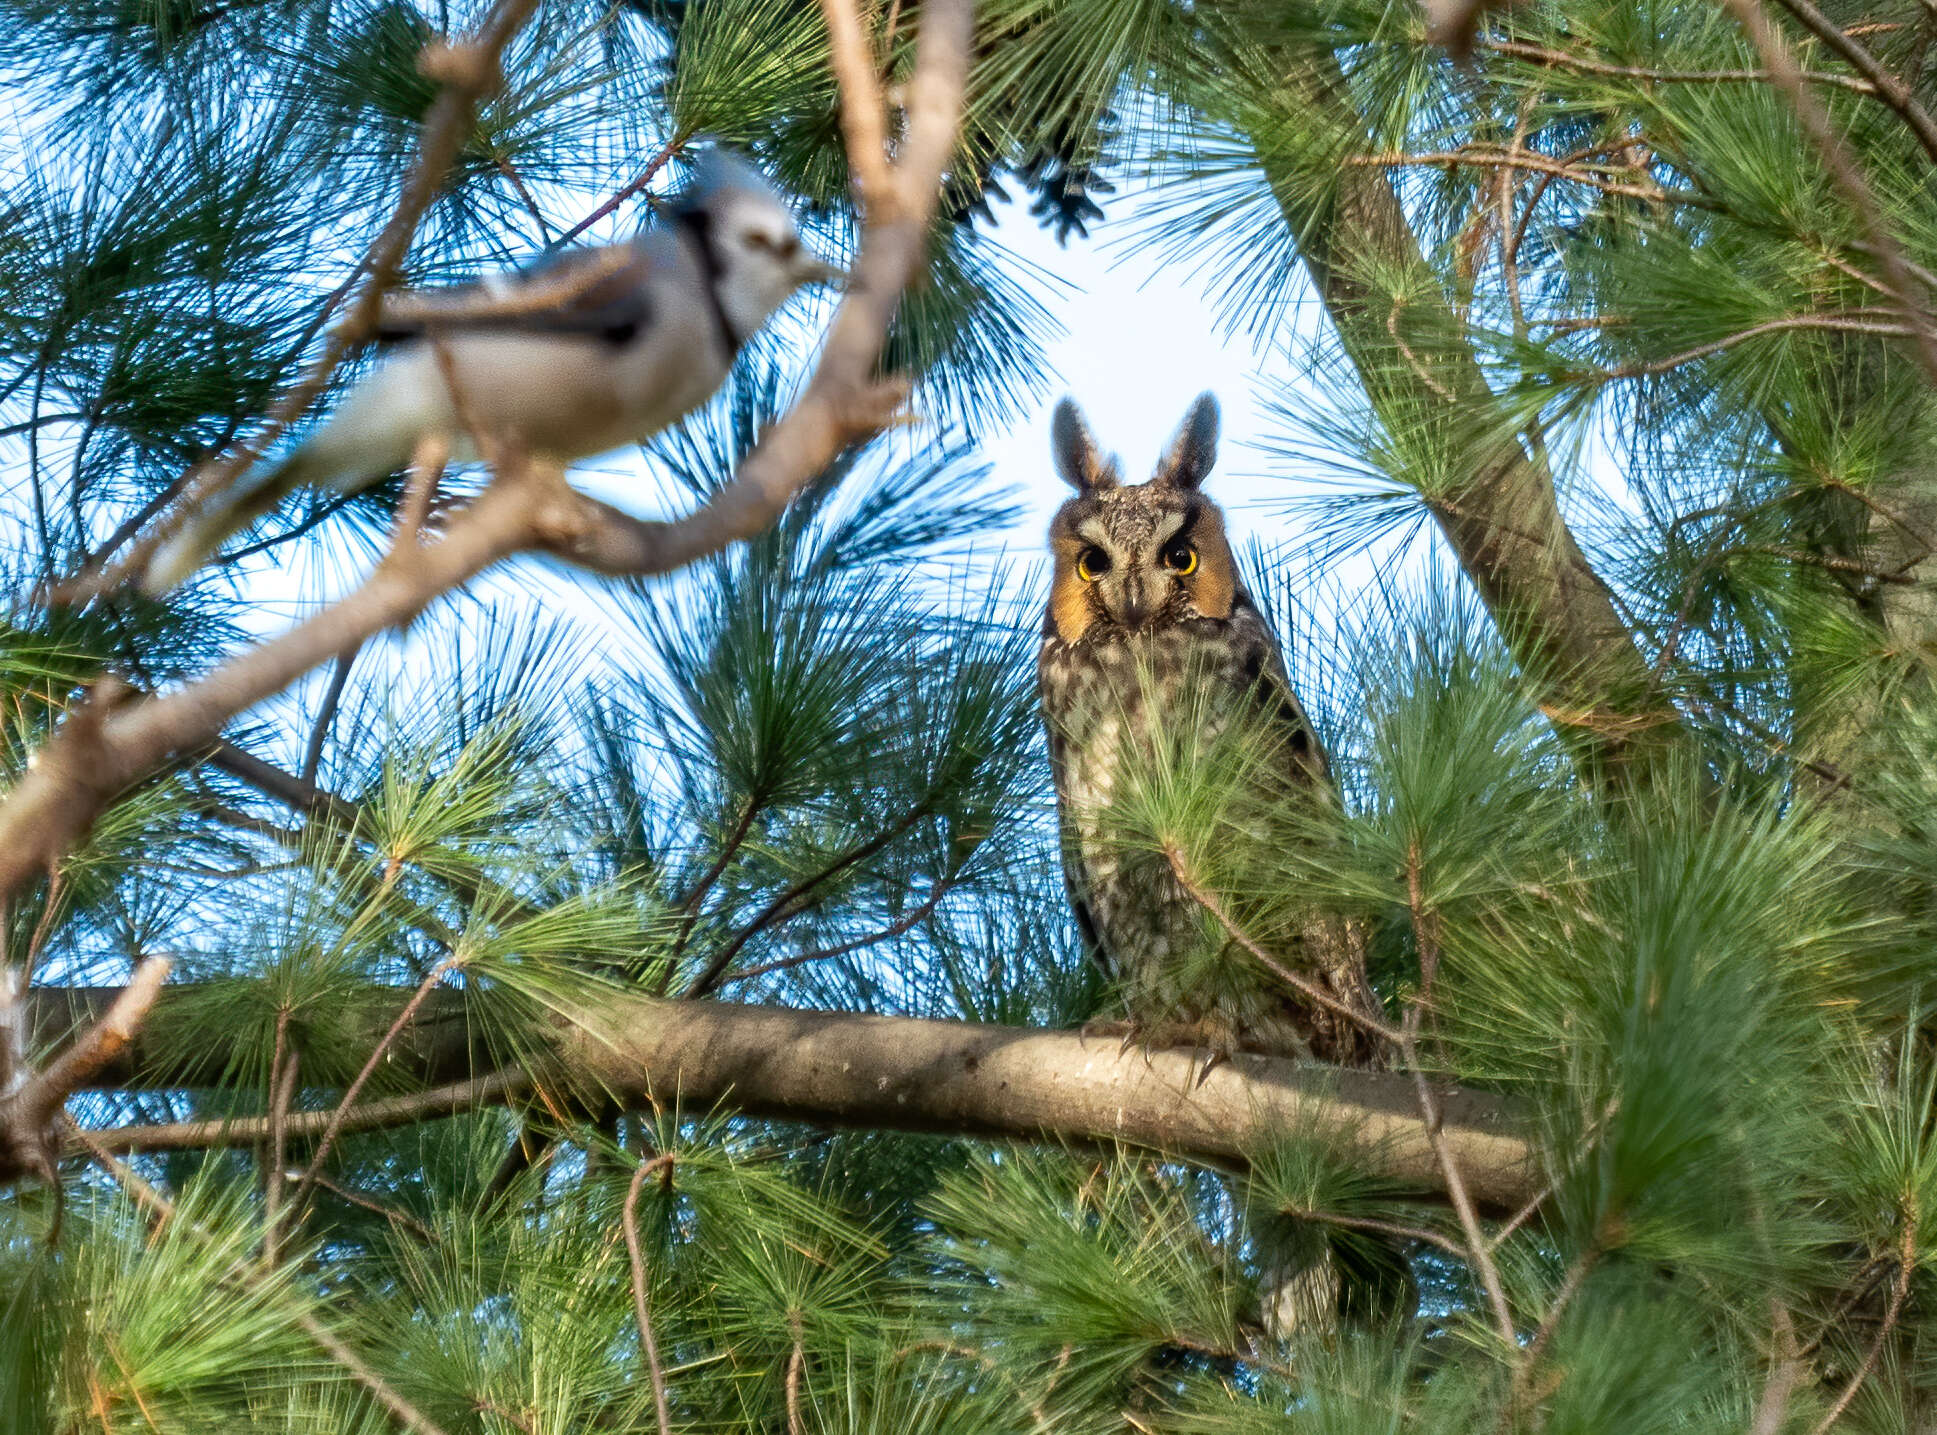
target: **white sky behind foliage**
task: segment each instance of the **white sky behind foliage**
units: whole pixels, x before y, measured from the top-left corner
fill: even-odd
[[[1118,196],[1088,241],[1074,238],[1066,248],[1034,223],[1021,203],[998,207],[996,238],[1026,264],[1055,280],[1035,287],[1039,298],[1064,331],[1047,352],[1058,378],[1011,423],[988,434],[980,447],[995,482],[1012,491],[1027,513],[1013,529],[989,535],[981,550],[1033,564],[1040,558],[1049,517],[1069,491],[1052,472],[1049,444],[1050,412],[1064,392],[1077,398],[1102,444],[1121,456],[1129,480],[1145,479],[1196,394],[1212,390],[1222,406],[1223,432],[1219,463],[1207,490],[1229,510],[1233,538],[1241,550],[1254,537],[1273,549],[1297,537],[1296,523],[1282,511],[1287,500],[1314,487],[1256,445],[1281,424],[1266,408],[1275,385],[1300,382],[1299,364],[1280,341],[1275,354],[1259,350],[1243,335],[1227,338],[1217,331],[1210,292],[1216,275],[1163,261],[1154,245],[1134,242],[1139,208],[1134,198]],[[246,582],[266,629],[353,580],[368,558],[336,544],[312,544],[280,551],[284,569],[258,561]],[[515,600],[540,590],[597,627],[603,620],[594,578],[567,579],[538,561],[522,561],[478,587],[479,594]],[[643,515],[664,513],[660,493],[637,454],[623,453],[574,470],[574,480],[597,496]],[[1326,595],[1314,592],[1321,629],[1337,620]],[[818,326],[794,324],[805,362]],[[1306,308],[1294,322],[1306,334],[1319,322],[1316,309]]]

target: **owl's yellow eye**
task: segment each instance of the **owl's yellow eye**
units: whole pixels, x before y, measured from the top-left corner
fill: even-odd
[[[1110,570],[1111,562],[1109,554],[1099,547],[1091,546],[1083,550],[1079,555],[1077,561],[1077,571],[1080,578],[1087,582],[1095,582]]]
[[[1198,555],[1195,549],[1187,543],[1179,542],[1171,545],[1164,551],[1163,562],[1168,569],[1178,576],[1188,576],[1194,572],[1198,565]]]

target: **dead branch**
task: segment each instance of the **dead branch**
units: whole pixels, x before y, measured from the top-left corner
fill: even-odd
[[[344,1092],[317,1144],[317,1148],[290,1197],[290,1208],[299,1210],[308,1191],[320,1174],[333,1142],[353,1108],[358,1095],[404,1029],[408,1027],[431,992],[447,972],[461,965],[461,958],[454,955],[437,963],[427,973]]]
[[[1917,1222],[1907,1206],[1902,1215],[1903,1224],[1897,1263],[1898,1267],[1888,1304],[1876,1336],[1859,1368],[1854,1373],[1830,1409],[1812,1430],[1811,1435],[1824,1435],[1836,1424],[1875,1369],[1901,1315],[1917,1265]]]
[[[1766,321],[1661,359],[1596,370],[1590,375],[1594,380],[1608,381],[1657,376],[1729,349],[1749,339],[1780,332],[1807,331],[1869,334],[1892,337],[1914,336],[1915,330],[1909,325],[1893,320],[1869,317],[1862,313],[1793,315]]]
[[[521,1070],[509,1069],[399,1097],[374,1100],[352,1108],[338,1120],[336,1111],[294,1112],[283,1118],[282,1133],[286,1143],[297,1144],[320,1137],[335,1119],[337,1136],[387,1129],[443,1118],[522,1099],[531,1093],[534,1084]],[[268,1116],[167,1123],[104,1129],[89,1134],[101,1149],[118,1154],[140,1154],[253,1146],[269,1139],[271,1122]]]
[[[1587,186],[1601,192],[1653,202],[1669,202],[1713,210],[1719,207],[1716,200],[1695,190],[1666,188],[1654,183],[1643,184],[1609,178],[1605,172],[1613,167],[1602,165],[1587,166],[1550,158],[1531,151],[1509,152],[1475,148],[1441,152],[1387,152],[1347,157],[1344,162],[1351,166],[1393,169],[1410,167],[1485,168],[1532,171]],[[1631,172],[1631,166],[1616,172]]]
[[[1489,38],[1479,41],[1482,47],[1494,52],[1584,74],[1667,83],[1767,83],[1773,78],[1765,70],[1731,69],[1676,71],[1612,64],[1564,51],[1521,42]],[[1877,87],[1868,81],[1834,72],[1803,71],[1800,77],[1807,83],[1838,87],[1862,94],[1877,93]]]
[[[655,1172],[669,1168],[674,1158],[664,1153],[639,1163],[630,1181],[622,1210],[622,1225],[628,1256],[637,1327],[646,1359],[653,1395],[658,1435],[671,1435],[672,1429],[666,1381],[652,1318],[648,1278],[637,1228],[637,1206],[643,1182]]]
[[[1867,82],[1870,90],[1899,115],[1931,158],[1937,161],[1937,124],[1909,90],[1854,36],[1859,30],[1847,31],[1839,27],[1809,0],[1779,0],[1783,7],[1804,27],[1850,64]]]
[[[685,142],[684,137],[677,135],[649,159],[639,174],[561,235],[554,243],[555,248],[571,243],[596,223],[615,211],[628,199],[641,192],[682,147]]]

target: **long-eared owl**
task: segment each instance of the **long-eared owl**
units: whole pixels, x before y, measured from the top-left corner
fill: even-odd
[[[1115,459],[1101,452],[1075,404],[1066,398],[1053,416],[1053,449],[1058,472],[1076,491],[1051,522],[1053,578],[1038,659],[1039,686],[1062,828],[1064,864],[1072,906],[1090,952],[1122,987],[1134,1029],[1153,1045],[1187,1044],[1356,1064],[1367,1056],[1362,1035],[1353,1024],[1289,991],[1239,947],[1161,853],[1120,829],[1126,774],[1157,751],[1198,753],[1227,733],[1261,756],[1260,780],[1270,801],[1336,802],[1330,767],[1288,678],[1277,640],[1238,574],[1219,507],[1199,490],[1216,458],[1217,401],[1207,393],[1196,400],[1147,484],[1124,485]],[[1293,935],[1288,961],[1350,1005],[1367,1004],[1362,941],[1349,925],[1315,916]],[[1183,729],[1196,746],[1177,746]]]

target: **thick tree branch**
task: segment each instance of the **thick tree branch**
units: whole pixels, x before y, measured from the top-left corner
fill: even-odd
[[[609,1094],[630,1105],[650,1103],[697,1113],[715,1109],[822,1125],[1073,1143],[1118,1141],[1209,1164],[1236,1166],[1290,1131],[1356,1144],[1366,1172],[1431,1193],[1445,1192],[1445,1172],[1408,1077],[1392,1073],[1320,1067],[1242,1054],[1204,1074],[1195,1052],[1120,1052],[1117,1042],[1086,1040],[1076,1033],[614,994],[590,1008],[556,1016],[543,1068],[492,1073],[423,1093],[355,1106],[343,1117],[343,1132],[397,1126],[521,1097],[536,1086]],[[1453,1154],[1474,1202],[1501,1214],[1521,1205],[1540,1189],[1537,1155],[1508,1099],[1455,1088],[1436,1088],[1440,1139]],[[249,1144],[266,1139],[266,1118],[101,1131],[97,1139],[117,1152]],[[169,1013],[161,1009],[129,1067],[113,1076],[122,1085],[180,1085],[183,1057],[168,1045]],[[445,1042],[432,1079],[468,1078],[469,1046],[458,1029]],[[316,1140],[335,1113],[292,1112],[283,1129],[292,1146]],[[42,1025],[57,1028],[68,1003],[59,991],[40,990]],[[433,1022],[462,1008],[459,993],[427,1006]],[[193,988],[170,988],[166,1006]]]
[[[1397,432],[1425,424],[1451,427],[1444,451],[1464,454],[1462,468],[1445,487],[1422,496],[1518,660],[1543,690],[1543,707],[1570,717],[1563,734],[1603,780],[1644,779],[1667,753],[1680,729],[1677,716],[1651,696],[1646,665],[1605,584],[1587,561],[1559,509],[1552,474],[1523,446],[1428,265],[1388,177],[1379,170],[1343,164],[1330,191],[1316,196],[1306,181],[1272,174],[1267,153],[1267,173],[1324,306],[1382,421]],[[1357,133],[1336,60],[1322,56],[1290,64],[1285,77],[1306,111],[1341,134]],[[1394,276],[1405,276],[1404,302],[1394,305]]]

